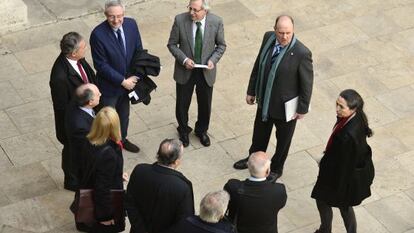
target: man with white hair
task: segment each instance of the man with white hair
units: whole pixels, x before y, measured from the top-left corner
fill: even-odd
[[[123,148],[130,152],[137,153],[140,151],[139,147],[131,142],[127,138],[127,133],[129,124],[130,106],[130,102],[128,94],[135,86],[139,79],[137,76],[127,74],[135,53],[138,50],[142,50],[142,45],[141,38],[136,21],[128,17],[124,17],[125,9],[120,0],[107,0],[105,4],[105,14],[106,20],[95,27],[90,36],[90,42],[92,55],[94,66],[97,72],[98,86],[102,93],[101,101],[103,106],[110,106],[116,109],[120,119]]]
[[[265,152],[260,151],[252,154],[248,160],[248,168],[250,173],[250,177],[244,181],[234,179],[230,179],[223,188],[230,194],[230,201],[228,207],[228,216],[231,221],[235,223],[238,233],[277,233],[277,217],[279,210],[285,206],[287,198],[286,190],[284,185],[280,183],[276,183],[274,179],[266,179],[270,173],[270,166],[271,162]]]
[[[188,217],[184,220],[182,220],[175,230],[174,233],[234,233],[234,229],[232,225],[225,218],[225,214],[230,197],[228,193],[223,190],[212,192],[207,194],[202,200],[200,204],[200,216],[192,216]]]

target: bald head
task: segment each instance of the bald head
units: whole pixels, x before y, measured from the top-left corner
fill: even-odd
[[[287,15],[281,15],[276,18],[274,29],[277,40],[283,47],[287,46],[291,41],[293,37],[294,29],[294,22],[292,17]]]
[[[248,162],[248,168],[251,175],[252,176],[258,178],[262,178],[267,177],[270,171],[270,166],[271,162],[268,157],[266,153],[262,151],[260,151],[254,153],[250,155]]]
[[[92,108],[96,107],[99,103],[101,94],[97,86],[93,84],[89,83],[88,84],[84,84],[78,87],[75,92],[75,96],[77,104],[80,106],[88,108]]]

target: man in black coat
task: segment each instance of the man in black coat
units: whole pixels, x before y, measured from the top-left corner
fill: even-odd
[[[175,225],[183,219],[194,214],[194,202],[192,184],[184,175],[175,169],[180,165],[183,151],[183,146],[180,140],[174,139],[165,139],[160,145],[157,155],[157,162],[153,164],[140,164],[135,167],[130,177],[127,189],[126,200],[126,208],[131,225],[131,233],[156,233],[169,232],[174,229]]]
[[[254,130],[249,154],[259,151],[266,151],[272,130],[274,124],[276,128],[276,137],[277,143],[275,153],[272,158],[271,171],[276,178],[280,177],[283,172],[283,168],[287,157],[294,132],[297,120],[303,118],[308,111],[311,97],[313,82],[313,73],[312,56],[310,50],[294,36],[294,23],[292,17],[285,15],[280,15],[276,20],[274,31],[270,31],[265,33],[259,54],[256,60],[250,77],[246,99],[247,104],[253,105],[256,101],[258,105],[254,126]],[[285,112],[285,102],[298,97],[296,111],[290,119],[286,119]],[[246,169],[248,157],[235,163],[233,168],[240,169]]]
[[[67,139],[65,129],[65,117],[66,111],[77,87],[86,83],[95,83],[95,74],[93,70],[84,58],[86,49],[86,43],[82,36],[76,32],[70,32],[65,34],[60,42],[61,53],[56,60],[52,68],[49,82],[53,104],[55,123],[56,136],[60,143],[63,144],[62,157],[62,167],[64,174],[64,189],[75,191],[78,184],[76,179],[76,175],[72,172],[70,167],[71,161],[70,155],[67,143]]]
[[[277,217],[279,210],[285,206],[287,198],[286,190],[284,185],[267,179],[270,172],[270,160],[264,152],[255,152],[249,157],[248,164],[249,171],[251,176],[244,181],[234,179],[230,179],[225,185],[224,188],[230,195],[230,201],[228,207],[228,216],[231,221],[235,223],[238,233],[277,233]]]
[[[97,86],[93,84],[83,84],[76,89],[74,99],[75,101],[72,102],[68,108],[65,118],[66,135],[68,143],[70,156],[72,160],[72,168],[76,176],[77,180],[82,181],[82,176],[80,168],[81,159],[80,157],[82,149],[87,141],[86,135],[89,133],[95,114],[94,108],[99,105],[100,98],[101,94]]]
[[[230,198],[228,193],[223,190],[212,192],[208,193],[202,200],[200,204],[200,216],[191,216],[181,221],[173,232],[176,233],[235,233],[234,229],[231,223],[224,218],[228,203]]]

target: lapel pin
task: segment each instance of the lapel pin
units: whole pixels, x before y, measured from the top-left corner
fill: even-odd
[[[292,51],[290,55],[293,56],[293,52]]]

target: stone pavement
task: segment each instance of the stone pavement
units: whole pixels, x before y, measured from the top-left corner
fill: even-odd
[[[193,181],[197,207],[202,196],[208,191],[220,189],[229,178],[245,178],[248,171],[235,171],[232,167],[233,162],[246,156],[251,138],[255,107],[246,105],[244,100],[249,75],[265,31],[272,30],[275,17],[282,12],[290,14],[296,19],[296,36],[313,51],[315,81],[311,112],[298,124],[282,180],[288,188],[288,203],[279,216],[279,232],[304,233],[316,230],[319,220],[316,204],[309,196],[318,172],[316,161],[324,147],[335,119],[335,100],[341,89],[350,88],[358,90],[366,101],[366,110],[376,135],[368,140],[373,149],[376,175],[372,189],[373,195],[356,208],[359,232],[400,233],[414,233],[414,15],[414,0],[309,0],[295,1],[273,0],[214,0],[211,10],[224,18],[227,50],[219,64],[217,81],[214,92],[211,130],[212,146],[203,148],[195,136],[191,135],[191,144],[185,151],[182,172]],[[103,20],[102,7],[104,0],[24,0],[28,10],[28,22],[13,30],[0,32],[0,222],[0,233],[47,232],[52,233],[75,232],[72,214],[67,210],[74,194],[62,189],[63,177],[60,167],[60,146],[55,138],[52,106],[48,84],[51,66],[59,53],[59,41],[64,33],[74,30],[88,38],[93,27]],[[129,138],[140,145],[143,151],[138,154],[125,153],[125,168],[128,172],[138,163],[154,161],[158,144],[166,137],[176,137],[174,109],[175,103],[175,84],[172,78],[173,60],[166,47],[170,29],[175,15],[186,10],[187,0],[127,0],[127,15],[137,19],[145,48],[161,57],[163,69],[156,81],[159,86],[150,106],[138,105],[132,108]],[[334,213],[334,232],[345,232],[339,212]],[[196,116],[196,108],[192,104],[190,116],[192,125]],[[273,137],[267,152],[273,154],[275,141]],[[89,52],[87,59],[92,64]]]

